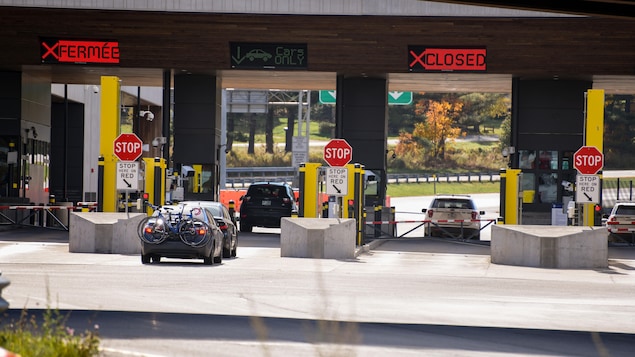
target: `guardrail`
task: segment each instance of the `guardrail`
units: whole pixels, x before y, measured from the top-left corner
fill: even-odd
[[[296,177],[296,169],[293,167],[234,167],[226,169],[227,176],[226,181],[226,188],[237,188],[246,187],[255,182],[263,181],[282,182],[292,183]],[[499,173],[474,173],[452,174],[403,173],[397,174],[387,174],[388,183],[394,184],[405,183],[455,182],[492,182],[500,180]]]
[[[442,182],[494,182],[500,180],[500,175],[497,173],[472,173],[450,174],[426,174],[410,173],[406,174],[387,174],[388,182],[396,184],[403,183],[419,183]]]

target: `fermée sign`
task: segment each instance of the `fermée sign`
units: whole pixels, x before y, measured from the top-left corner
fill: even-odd
[[[409,71],[414,72],[466,71],[477,72],[483,72],[487,70],[486,61],[486,57],[487,53],[486,48],[481,47],[471,48],[455,48],[437,47],[415,46],[408,46],[408,57]]]
[[[72,40],[50,39],[41,39],[41,57],[42,63],[70,63],[93,64],[118,64],[120,60],[119,42],[115,41],[89,40]]]

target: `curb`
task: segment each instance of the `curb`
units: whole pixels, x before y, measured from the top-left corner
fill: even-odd
[[[378,239],[374,239],[376,240],[371,241],[368,243],[361,246],[357,247],[355,253],[355,257],[357,257],[361,254],[370,252],[370,250],[375,249],[384,243],[387,240]]]

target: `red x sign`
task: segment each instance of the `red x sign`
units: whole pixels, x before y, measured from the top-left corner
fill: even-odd
[[[111,64],[118,64],[120,59],[119,46],[117,41],[105,41],[73,40],[42,39],[41,44],[41,59],[43,63],[88,63]]]
[[[409,64],[409,70],[415,72],[446,71],[486,71],[486,48],[432,48],[420,46],[409,46],[408,50]]]

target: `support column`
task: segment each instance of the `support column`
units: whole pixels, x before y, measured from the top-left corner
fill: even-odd
[[[220,78],[211,75],[195,74],[180,74],[174,76],[174,151],[173,158],[175,170],[179,172],[181,165],[201,165],[205,190],[189,190],[184,193],[186,200],[219,200],[219,179],[220,171],[218,163],[219,150],[223,150],[220,137],[221,131],[221,98],[222,90]]]
[[[383,78],[355,77],[346,77],[338,74],[336,93],[336,138],[344,138],[353,147],[353,163],[359,163],[364,165],[367,174],[374,174],[377,180],[377,192],[367,193],[366,204],[370,206],[377,205],[385,205],[386,187],[386,176],[387,124],[388,113],[387,100],[387,80]]]
[[[605,99],[604,90],[595,90],[589,89],[586,94],[585,140],[584,146],[594,146],[603,154],[604,115],[604,109]],[[583,226],[597,226],[601,225],[601,212],[595,212],[594,207],[595,203],[585,203],[583,211]],[[602,177],[600,171],[600,198],[599,203],[602,207]]]
[[[116,170],[116,162],[118,161],[113,151],[114,141],[119,134],[120,130],[119,124],[121,103],[120,100],[120,82],[118,77],[112,76],[101,76],[101,99],[100,130],[100,158],[103,158],[103,184],[101,187],[100,204],[102,204],[103,212],[117,212]]]

